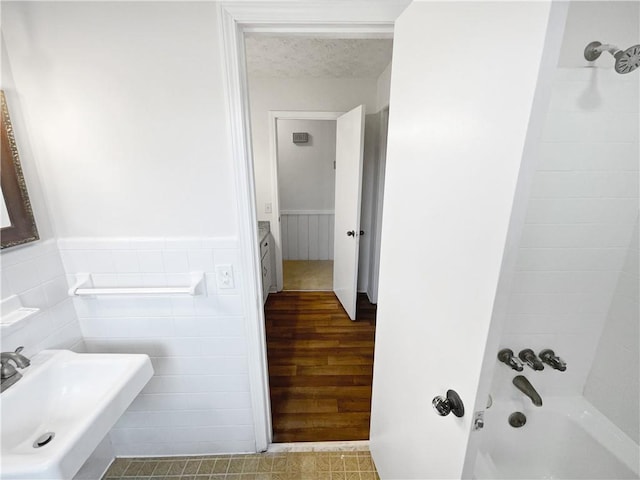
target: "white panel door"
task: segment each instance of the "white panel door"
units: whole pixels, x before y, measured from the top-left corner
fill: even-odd
[[[381,479],[463,478],[471,475],[465,463],[474,409],[484,409],[486,399],[476,400],[512,207],[539,70],[551,2],[413,2],[395,23],[382,235],[370,445]],[[454,389],[464,402],[466,411],[463,417],[439,416],[432,407],[432,399]]]
[[[336,135],[336,162],[334,244],[333,290],[352,321],[356,319],[357,280],[358,271],[362,177],[363,164],[365,107],[361,105],[337,118]]]

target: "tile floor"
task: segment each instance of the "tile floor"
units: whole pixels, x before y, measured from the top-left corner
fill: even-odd
[[[117,458],[105,474],[102,480],[266,480],[379,480],[369,451],[342,451],[320,452],[295,452],[240,455],[185,457],[140,458]]]
[[[332,290],[333,286],[333,261],[329,260],[322,261],[316,260],[312,261],[294,260],[285,260],[283,263],[283,286],[284,290],[319,291]]]

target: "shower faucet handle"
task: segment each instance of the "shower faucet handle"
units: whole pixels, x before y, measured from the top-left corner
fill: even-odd
[[[539,358],[543,362],[555,369],[561,371],[566,371],[566,363],[560,357],[555,355],[554,351],[550,349],[545,349],[539,352]]]
[[[522,361],[528,365],[534,370],[539,371],[544,369],[544,365],[536,355],[531,349],[525,349],[520,352],[518,356]]]
[[[514,370],[519,371],[523,371],[523,366],[519,359],[516,357],[511,349],[506,348],[499,351],[497,356],[498,360],[504,363],[508,366]]]

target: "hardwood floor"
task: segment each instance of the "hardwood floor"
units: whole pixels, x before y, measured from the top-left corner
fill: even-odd
[[[357,321],[351,321],[332,292],[284,292],[270,295],[265,306],[266,328],[274,442],[364,440],[369,438],[369,429],[376,307],[368,302],[364,294],[358,297]]]

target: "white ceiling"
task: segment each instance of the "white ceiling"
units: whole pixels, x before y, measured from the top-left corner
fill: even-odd
[[[269,36],[257,35],[246,35],[245,41],[248,72],[250,76],[278,78],[377,78],[391,61],[392,47],[392,39],[352,39],[314,38],[295,36]]]

